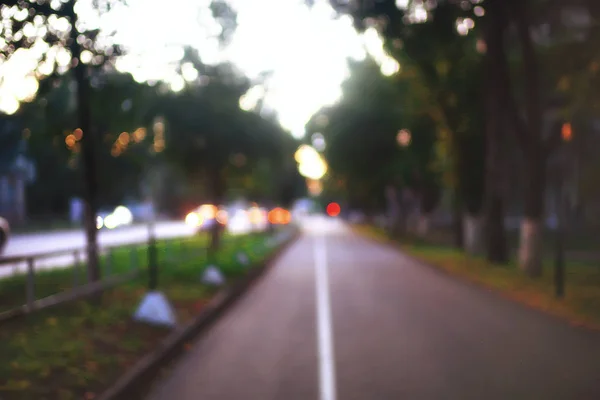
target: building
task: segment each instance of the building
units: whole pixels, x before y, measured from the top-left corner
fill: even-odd
[[[24,222],[26,218],[26,184],[34,179],[35,170],[33,164],[26,156],[26,141],[23,136],[23,130],[20,121],[13,117],[2,116],[0,119],[0,215],[7,219],[11,224],[18,224]]]

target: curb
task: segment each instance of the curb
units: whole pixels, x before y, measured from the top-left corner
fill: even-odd
[[[183,351],[184,344],[208,328],[232,305],[245,294],[272,265],[275,260],[302,235],[298,229],[291,237],[282,244],[262,262],[250,269],[249,274],[221,290],[212,298],[198,317],[183,327],[177,328],[170,334],[152,351],[145,356],[123,375],[110,387],[97,397],[96,400],[114,400],[125,399],[129,400],[142,399],[150,385],[152,379],[156,377],[164,365],[173,360]]]

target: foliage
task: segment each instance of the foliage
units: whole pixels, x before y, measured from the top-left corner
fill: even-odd
[[[323,110],[311,122],[309,132],[323,131],[327,144],[325,155],[332,173],[337,177],[333,182],[343,181],[351,204],[368,208],[379,208],[383,206],[385,188],[390,185],[412,188],[421,195],[422,207],[428,212],[434,208],[439,198],[440,170],[434,162],[435,127],[419,106],[421,92],[411,92],[412,81],[408,79],[396,81],[382,76],[376,63],[370,59],[351,65],[351,75],[343,87],[344,95],[339,104]],[[400,129],[407,129],[411,132],[411,142],[405,149],[398,143],[397,136]],[[324,116],[328,121],[325,126],[318,126]]]

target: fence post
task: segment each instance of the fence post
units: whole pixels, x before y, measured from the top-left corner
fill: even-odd
[[[73,276],[73,286],[76,287],[79,285],[80,263],[79,251],[77,250],[73,253],[74,257]]]
[[[154,292],[157,288],[158,284],[158,266],[156,242],[156,238],[154,228],[154,223],[152,222],[149,226],[150,234],[149,236],[148,253],[149,283],[149,290]]]
[[[27,276],[26,297],[27,307],[29,310],[33,310],[33,305],[35,301],[35,277],[34,262],[34,258],[27,258]]]

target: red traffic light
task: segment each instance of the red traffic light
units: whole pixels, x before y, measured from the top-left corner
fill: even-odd
[[[334,202],[327,205],[326,211],[329,216],[334,217],[339,215],[341,210],[340,205]]]

